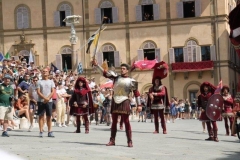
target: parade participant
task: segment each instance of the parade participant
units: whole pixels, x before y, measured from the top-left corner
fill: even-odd
[[[199,119],[203,122],[206,122],[207,126],[208,133],[210,138],[204,139],[208,141],[213,141],[217,142],[219,141],[217,136],[217,132],[218,130],[216,121],[211,121],[208,117],[206,111],[207,104],[209,99],[214,93],[215,89],[216,90],[215,86],[208,82],[205,82],[201,84],[200,89],[201,94],[198,97],[198,108],[199,106],[202,110],[201,115]],[[211,125],[212,123],[212,127]]]
[[[88,83],[87,83],[85,78],[81,77],[79,77],[75,83],[74,92],[69,102],[70,107],[71,107],[70,111],[70,115],[72,115],[76,116],[77,129],[75,133],[81,133],[80,128],[80,117],[83,116],[85,123],[85,133],[88,134],[89,132],[89,122],[88,115],[93,113],[94,112],[92,94],[91,95],[91,90],[89,87]]]
[[[4,77],[3,83],[1,84],[0,85],[0,124],[3,124],[3,131],[2,136],[5,137],[9,137],[8,133],[7,132],[8,125],[8,121],[13,119],[13,109],[11,105],[12,97],[13,99],[13,93],[14,95],[13,89],[10,85],[10,82],[12,78],[11,76],[6,74]]]
[[[96,60],[93,60],[93,64],[102,74],[103,72],[103,76],[112,80],[113,80],[113,96],[111,108],[112,118],[111,136],[108,144],[105,145],[110,146],[114,146],[115,144],[115,139],[117,131],[117,127],[118,117],[120,114],[125,124],[126,132],[128,147],[133,147],[132,142],[132,132],[130,123],[129,118],[129,116],[131,112],[129,96],[130,92],[133,91],[135,98],[136,96],[136,100],[138,107],[138,111],[142,110],[141,109],[140,95],[137,87],[138,83],[133,79],[128,76],[128,74],[130,67],[126,64],[121,64],[121,75],[118,75],[112,71],[106,71],[99,65],[98,65]]]
[[[229,87],[227,86],[223,86],[221,90],[221,93],[223,97],[224,101],[224,109],[222,115],[224,119],[226,132],[226,136],[229,136],[230,135],[230,128],[233,128],[232,127],[234,118],[233,109],[232,111],[233,107],[233,99],[230,93],[229,92]],[[230,127],[229,129],[228,120],[229,119],[230,123]],[[236,135],[232,133],[231,136],[236,136]]]
[[[162,84],[160,77],[154,77],[153,80],[153,85],[149,90],[149,96],[148,107],[152,108],[151,109],[151,113],[154,115],[155,131],[152,133],[157,134],[159,133],[159,128],[158,115],[160,116],[162,129],[163,129],[163,134],[167,134],[166,128],[166,124],[164,116],[164,110],[166,106],[169,106],[169,101],[166,87]]]
[[[51,119],[52,111],[52,104],[53,106],[52,98],[53,94],[55,91],[55,85],[53,81],[51,80],[49,80],[49,70],[48,68],[44,68],[42,71],[42,77],[43,79],[38,81],[37,85],[38,103],[37,101],[38,109],[39,123],[39,128],[40,130],[39,137],[43,137],[44,116],[45,112],[46,112],[48,131],[48,137],[54,137],[53,133],[52,132],[52,123]]]

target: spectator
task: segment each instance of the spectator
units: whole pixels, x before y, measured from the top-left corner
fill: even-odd
[[[13,93],[13,88],[9,85],[12,79],[12,77],[11,76],[6,74],[3,79],[3,84],[0,84],[0,123],[3,124],[3,131],[2,136],[5,137],[9,137],[8,132],[7,134],[8,121],[13,119],[13,109],[11,105],[11,101],[13,97],[14,91]]]
[[[32,83],[29,88],[29,97],[30,101],[29,110],[30,120],[30,124],[29,131],[31,131],[33,127],[33,121],[34,115],[36,111],[37,107],[38,96],[37,91],[37,87],[38,77],[36,76],[34,76],[32,80]]]
[[[57,106],[56,104],[57,110],[57,122],[59,127],[68,127],[65,124],[65,118],[66,108],[66,104],[65,100],[68,96],[64,87],[63,86],[61,81],[59,81],[58,84],[58,86],[56,90],[57,96],[57,103],[56,101]]]
[[[43,137],[43,133],[44,117],[45,111],[46,113],[48,130],[48,137],[54,137],[54,136],[52,132],[52,123],[51,119],[52,109],[52,97],[55,89],[55,85],[53,81],[48,79],[49,75],[49,69],[45,68],[42,71],[42,75],[43,79],[37,82],[37,92],[39,97],[38,102],[38,106],[39,124],[40,133],[39,136],[42,137]]]

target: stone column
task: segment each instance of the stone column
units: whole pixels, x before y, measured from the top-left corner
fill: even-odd
[[[76,33],[75,28],[73,22],[71,25],[71,35],[70,39],[72,50],[72,71],[75,72],[77,68],[78,62],[78,52],[76,44],[77,44],[78,38],[76,35]]]

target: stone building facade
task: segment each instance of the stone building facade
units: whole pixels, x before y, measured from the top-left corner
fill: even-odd
[[[135,60],[150,59],[155,59],[166,62],[170,65],[169,76],[161,81],[167,86],[168,90],[170,96],[176,96],[180,98],[189,98],[192,100],[198,93],[200,84],[206,80],[216,85],[221,78],[223,83],[229,85],[233,94],[236,92],[236,87],[238,83],[239,61],[234,52],[229,41],[228,35],[229,29],[227,15],[236,5],[234,0],[53,0],[0,0],[0,51],[5,54],[8,52],[13,56],[25,55],[26,59],[31,51],[34,55],[35,61],[37,65],[46,65],[55,64],[59,69],[63,69],[66,63],[69,69],[71,69],[71,59],[72,49],[69,41],[70,29],[62,20],[69,15],[81,15],[82,19],[80,24],[76,26],[76,30],[79,40],[77,45],[78,51],[78,62],[82,62],[84,70],[84,75],[90,77],[95,77],[98,83],[103,83],[107,80],[91,69],[90,62],[92,55],[86,53],[86,47],[84,47],[89,37],[98,29],[103,16],[109,18],[105,21],[107,28],[102,33],[98,44],[99,48],[96,58],[100,64],[106,59],[109,66],[113,66],[117,72],[121,63],[127,63],[131,65]],[[136,70],[130,73],[132,77],[139,81],[139,88],[142,93],[147,92],[151,84],[152,70]],[[93,46],[90,51],[93,52]]]

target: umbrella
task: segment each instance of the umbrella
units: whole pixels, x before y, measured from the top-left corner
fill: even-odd
[[[109,81],[105,83],[101,85],[100,84],[100,88],[112,88],[113,86],[113,81]]]

